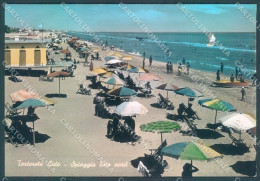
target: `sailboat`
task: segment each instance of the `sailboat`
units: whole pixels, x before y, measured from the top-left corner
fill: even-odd
[[[207,45],[209,47],[215,46],[214,45],[216,39],[213,33],[212,33],[208,36],[209,42]]]

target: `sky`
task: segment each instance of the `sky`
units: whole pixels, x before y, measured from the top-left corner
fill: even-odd
[[[202,24],[211,32],[255,32],[255,26],[239,10],[234,4],[224,5],[225,4],[184,5],[199,22],[197,25],[179,9],[182,5],[177,6],[176,4],[171,5],[167,4],[131,4],[127,5],[109,4],[80,4],[76,5],[68,4],[56,4],[54,5],[6,5],[5,18],[5,24],[12,27],[25,27],[29,26],[36,29],[41,23],[44,29],[71,31],[84,31],[81,26],[89,27],[91,31],[98,32],[142,32],[139,26],[134,22],[133,18],[129,17],[120,6],[122,7],[126,6],[127,9],[134,13],[133,17],[137,17],[141,22],[139,25],[143,24],[148,27],[150,31],[155,32],[200,32],[198,25]],[[245,5],[238,5],[242,7],[255,18],[256,16],[256,5],[252,4]],[[71,14],[66,13],[67,10],[71,10]],[[14,13],[9,13],[13,10]]]

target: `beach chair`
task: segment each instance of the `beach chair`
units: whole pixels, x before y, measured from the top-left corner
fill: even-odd
[[[54,78],[55,77],[48,77],[45,75],[40,75],[39,80],[40,81],[44,81],[53,82]]]
[[[161,151],[163,147],[167,146],[167,144],[166,140],[156,149],[149,149],[150,152],[151,150],[151,154],[149,155],[145,154],[145,158],[143,162],[143,165],[147,168],[149,175],[154,176],[160,176],[161,172],[162,174],[164,169],[167,165],[167,163],[163,158],[161,154]]]
[[[10,141],[10,143],[11,143],[16,146],[17,146],[17,143],[15,143],[15,138],[11,131],[10,132],[10,128],[12,124],[12,120],[8,119],[4,119],[3,121],[4,121],[5,137],[5,141]]]
[[[142,161],[139,161],[139,163],[137,169],[139,172],[139,173],[143,173],[141,174],[146,177],[150,177],[151,176],[150,171],[150,169],[149,171],[145,165],[144,165]]]
[[[143,88],[138,90],[141,90],[139,91],[143,93],[146,98],[149,97],[153,96],[152,91],[148,89]]]
[[[191,122],[193,121],[189,121],[191,120],[185,115],[184,114],[183,119],[186,123],[191,131],[192,132],[196,135],[198,135],[197,131],[197,127]]]
[[[14,82],[22,82],[22,80],[13,75],[11,75],[8,79]]]
[[[169,99],[164,98],[159,92],[158,97],[159,95],[159,99],[157,103],[159,106],[160,107],[164,109],[171,110],[173,110],[174,109],[173,102],[168,100]]]
[[[83,84],[80,84],[79,87],[78,91],[75,93],[78,94],[79,93],[85,95],[91,95],[91,89],[88,89],[83,86]]]
[[[21,113],[22,112],[17,112],[17,110],[13,110],[10,104],[8,103],[5,104],[6,112],[6,117],[10,117],[15,116]]]

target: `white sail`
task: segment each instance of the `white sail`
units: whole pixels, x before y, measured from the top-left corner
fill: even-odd
[[[207,45],[208,46],[214,46],[215,41],[216,39],[214,35],[215,34],[211,34],[208,36],[209,42]]]

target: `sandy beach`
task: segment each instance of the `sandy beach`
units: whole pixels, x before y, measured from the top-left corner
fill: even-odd
[[[74,72],[75,77],[66,77],[65,80],[61,80],[61,93],[67,94],[67,98],[50,98],[56,102],[54,107],[55,113],[53,114],[45,108],[37,108],[36,113],[40,119],[35,122],[35,130],[40,134],[44,134],[46,139],[37,141],[35,147],[46,160],[52,161],[55,172],[53,173],[44,166],[26,166],[25,162],[35,163],[39,161],[37,157],[32,153],[26,145],[20,145],[17,147],[9,143],[5,143],[5,164],[6,176],[116,176],[143,176],[131,165],[130,161],[150,153],[145,147],[143,143],[147,144],[149,148],[155,149],[159,147],[161,142],[160,134],[141,131],[140,125],[154,121],[167,120],[166,113],[177,114],[178,104],[183,103],[187,104],[188,98],[169,91],[169,99],[173,102],[175,109],[171,111],[154,107],[150,105],[156,103],[159,93],[166,97],[166,91],[154,89],[152,92],[155,96],[150,98],[138,97],[132,98],[144,105],[150,111],[145,115],[140,115],[134,118],[136,125],[136,134],[142,138],[143,142],[126,143],[122,143],[110,140],[106,137],[107,125],[109,119],[103,119],[94,115],[95,111],[95,104],[93,104],[94,95],[100,91],[96,89],[92,89],[92,95],[86,95],[76,94],[80,84],[85,84],[89,85],[90,81],[86,79],[86,75],[92,75],[88,67],[83,66],[84,59],[79,57],[78,53],[66,43],[62,42],[60,46],[64,49],[68,48],[72,54],[72,60],[75,59],[80,62]],[[153,84],[170,83],[179,87],[188,87],[200,90],[204,95],[206,99],[213,95],[234,105],[238,112],[256,115],[256,88],[249,86],[246,90],[246,102],[240,101],[241,97],[241,88],[230,88],[212,87],[211,84],[216,78],[215,73],[198,71],[191,68],[192,75],[183,74],[177,77],[177,65],[174,64],[173,73],[168,75],[166,72],[165,63],[154,60],[151,67],[146,57],[145,67],[151,73],[163,79]],[[222,162],[228,166],[224,169],[215,161],[208,162],[202,161],[193,161],[193,165],[200,170],[192,175],[195,176],[247,176],[242,174],[235,172],[230,166],[240,161],[254,161],[256,156],[255,143],[247,133],[242,134],[243,141],[250,149],[246,152],[233,152],[228,149],[227,145],[231,144],[232,140],[227,133],[217,130],[220,136],[217,138],[201,138],[202,141],[216,150],[223,155]],[[54,78],[54,82],[40,82],[38,77],[23,77],[36,91],[40,95],[44,95],[58,92],[58,78]],[[193,108],[198,114],[201,120],[195,120],[194,123],[198,129],[206,129],[206,123],[214,123],[215,111],[201,107],[198,103],[198,99],[193,100]],[[168,163],[168,167],[163,174],[162,177],[173,176],[181,176],[184,164],[190,162],[185,160],[178,160],[165,156],[164,158]],[[73,127],[73,129],[84,141],[89,143],[94,150],[107,162],[111,163],[112,172],[96,159],[97,158],[78,141],[73,134],[66,129],[66,125]],[[11,103],[10,94],[21,89],[26,89],[23,82],[17,83],[11,82],[6,75],[5,80],[5,102]],[[191,141],[191,136],[185,136],[178,131],[163,134],[163,139],[167,140],[168,145],[179,142]],[[90,49],[99,49],[99,53],[102,61],[93,61],[94,68],[102,67],[105,63],[104,57],[108,56],[106,51],[101,50],[100,46],[94,43]],[[129,64],[142,67],[143,62],[142,57],[131,55],[125,52],[117,51],[124,56],[132,56],[133,60],[129,60]],[[51,54],[50,58],[54,58],[57,63],[65,54]],[[192,76],[200,78],[198,85],[193,81]],[[218,118],[224,117],[227,113],[219,111]],[[53,70],[57,71],[62,69],[62,67],[53,67]],[[186,127],[185,123],[178,122],[181,127]],[[230,79],[221,74],[221,79]],[[238,133],[233,133],[234,137],[238,138]],[[32,127],[32,123],[27,123],[28,127]],[[81,165],[85,164],[85,168]]]

